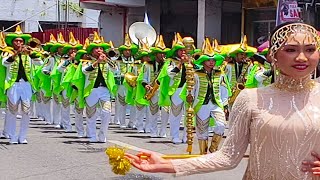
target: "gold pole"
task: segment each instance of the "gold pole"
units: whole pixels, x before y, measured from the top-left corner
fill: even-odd
[[[241,20],[241,35],[242,37],[245,33],[244,34],[245,28],[245,13],[244,0],[242,0],[242,5]]]
[[[192,153],[193,135],[193,125],[194,109],[192,108],[193,98],[192,94],[191,93],[193,89],[194,85],[194,74],[193,65],[189,62],[190,63],[186,64],[186,80],[188,93],[187,98],[188,106],[187,104],[187,109],[186,113],[187,113],[186,117],[187,127],[187,144],[188,144],[187,148],[187,152],[190,154]]]

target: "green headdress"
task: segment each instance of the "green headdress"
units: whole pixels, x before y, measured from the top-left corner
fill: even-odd
[[[5,41],[4,34],[2,31],[0,34],[0,53],[3,52],[7,52],[11,54],[14,54],[14,51],[12,47],[7,46],[6,42]]]
[[[125,35],[124,44],[119,47],[118,49],[120,52],[121,53],[123,52],[121,51],[128,50],[130,49],[132,53],[132,55],[136,54],[137,53],[139,48],[138,47],[138,46],[133,43],[132,42],[128,34],[127,32]]]
[[[69,32],[69,43],[64,46],[63,49],[63,54],[67,54],[70,49],[74,48],[78,50],[82,49],[83,46],[79,43],[80,42],[76,40],[72,32]]]
[[[253,47],[248,46],[247,41],[247,37],[245,34],[242,38],[242,40],[240,44],[236,44],[231,47],[229,54],[232,57],[236,57],[236,54],[240,53],[244,53],[249,57],[253,56],[257,51],[257,49]]]
[[[32,36],[29,34],[23,34],[23,32],[22,32],[19,24],[16,28],[15,32],[14,33],[10,33],[6,35],[5,40],[6,44],[9,46],[13,46],[13,40],[17,38],[21,38],[23,39],[25,44],[29,41],[30,38],[31,40]]]
[[[50,34],[50,38],[49,42],[48,42],[43,46],[43,50],[44,50],[48,52],[50,52],[51,47],[53,47],[53,45],[57,43],[57,41],[53,34]]]
[[[214,52],[214,50],[211,45],[209,38],[206,38],[203,43],[202,50],[202,55],[200,55],[200,57],[194,61],[194,64],[198,66],[202,66],[202,65],[205,61],[212,60],[212,59],[216,61],[216,65],[214,66],[219,66],[223,63],[224,59],[225,58],[221,55]]]
[[[58,48],[63,47],[67,44],[66,43],[63,36],[61,32],[58,34],[58,41],[55,43],[53,45],[50,49],[50,52],[53,53],[57,52]]]
[[[77,61],[81,60],[84,54],[87,54],[86,48],[89,46],[90,42],[88,38],[86,38],[85,42],[82,49],[78,50],[75,57],[75,60],[79,60]]]
[[[162,35],[158,35],[155,43],[155,47],[151,47],[151,50],[152,54],[160,53],[164,53],[167,54],[170,50],[168,47],[167,49],[163,40],[163,36]]]
[[[185,49],[185,44],[184,46],[182,38],[178,32],[177,34],[176,32],[175,37],[172,43],[172,47],[170,51],[169,51],[167,55],[168,57],[172,57],[175,56],[176,51],[180,50],[181,49]]]
[[[86,49],[87,53],[91,54],[93,49],[99,47],[103,48],[103,50],[108,50],[106,49],[110,48],[110,44],[104,42],[104,38],[99,36],[100,35],[96,32],[94,32],[94,37],[92,42],[88,45]]]
[[[151,51],[147,40],[146,38],[146,42],[144,42],[140,40],[140,45],[139,50],[136,55],[136,59],[140,60],[142,57],[147,56],[151,54]]]

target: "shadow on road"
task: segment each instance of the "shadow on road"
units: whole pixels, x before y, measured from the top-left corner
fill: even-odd
[[[116,177],[110,177],[111,180],[163,180],[163,178],[158,177],[149,175],[139,174],[130,173],[124,176]]]

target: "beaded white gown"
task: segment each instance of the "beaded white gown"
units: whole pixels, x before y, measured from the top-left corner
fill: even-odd
[[[318,82],[313,81],[308,78],[300,81],[295,81],[285,76],[281,75],[274,84],[267,87],[256,89],[246,89],[241,92],[234,105],[231,113],[230,122],[231,128],[226,140],[219,151],[201,157],[181,160],[171,160],[177,175],[186,175],[226,170],[234,168],[239,164],[250,142],[250,152],[248,165],[243,179],[264,179],[262,180],[287,179],[289,180],[296,179],[320,180],[320,176],[315,176],[311,173],[305,173],[301,171],[302,160],[316,160],[311,156],[311,152],[314,151],[320,154],[320,86]]]

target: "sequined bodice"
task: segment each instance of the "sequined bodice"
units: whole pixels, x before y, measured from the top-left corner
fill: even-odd
[[[319,176],[314,176],[310,173],[305,173],[301,171],[301,164],[303,160],[315,160],[311,155],[312,150],[320,154],[320,84],[309,80],[302,81],[284,81],[283,85],[289,82],[295,87],[301,85],[299,89],[288,89],[283,86],[272,85],[264,88],[243,90],[238,97],[233,107],[230,119],[230,123],[231,128],[221,149],[214,153],[198,158],[183,160],[174,160],[172,161],[177,174],[188,174],[217,171],[230,169],[236,167],[241,160],[249,144],[250,144],[250,155],[247,170],[243,179],[313,179],[320,180]]]

